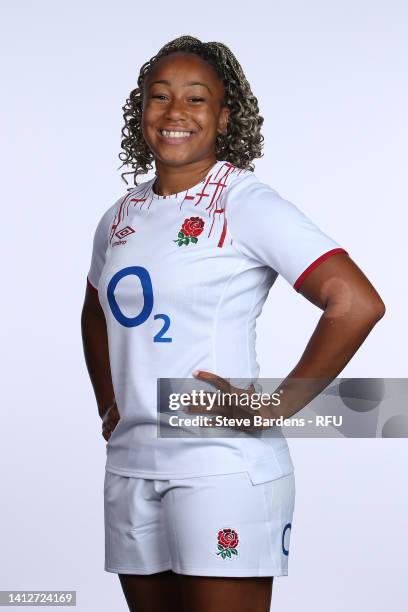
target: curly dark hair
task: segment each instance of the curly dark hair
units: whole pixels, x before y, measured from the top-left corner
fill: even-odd
[[[128,184],[125,175],[132,174],[134,185],[137,185],[136,179],[138,175],[145,174],[152,169],[153,154],[144,139],[141,126],[143,103],[143,86],[149,72],[161,58],[177,51],[195,54],[207,61],[214,69],[219,78],[223,80],[225,93],[224,105],[229,107],[228,127],[225,133],[217,135],[215,155],[217,160],[225,160],[243,169],[254,170],[252,160],[263,156],[262,149],[264,138],[260,131],[264,119],[259,114],[258,100],[253,94],[241,66],[229,48],[221,42],[203,42],[194,37],[186,35],[177,38],[164,45],[156,55],[142,65],[137,82],[138,87],[131,91],[122,110],[125,123],[121,131],[122,137],[121,146],[124,152],[119,152],[119,159],[123,162],[118,169],[126,165],[131,166],[134,171],[121,173],[122,179]]]

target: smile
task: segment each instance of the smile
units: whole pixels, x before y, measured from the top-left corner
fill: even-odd
[[[159,129],[158,132],[163,139],[170,144],[176,144],[183,143],[189,139],[192,136],[193,132],[187,131],[171,131],[163,129]]]

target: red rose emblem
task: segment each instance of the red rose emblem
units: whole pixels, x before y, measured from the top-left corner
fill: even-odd
[[[225,548],[236,548],[238,544],[239,540],[238,541],[238,536],[235,530],[229,529],[223,529],[218,532],[218,543],[222,545]]]
[[[178,233],[178,238],[174,242],[178,243],[178,246],[184,245],[188,245],[190,242],[194,244],[198,243],[198,236],[203,232],[204,226],[204,220],[199,217],[192,217],[185,219],[179,232]]]
[[[191,237],[195,237],[199,236],[202,232],[204,227],[204,222],[202,218],[196,217],[191,217],[184,220],[182,227],[180,231],[186,236]]]
[[[231,558],[233,554],[234,555],[238,555],[237,548],[239,541],[237,532],[234,530],[229,528],[225,528],[218,531],[218,542],[217,546],[219,551],[216,555],[220,555],[224,559],[227,557]]]

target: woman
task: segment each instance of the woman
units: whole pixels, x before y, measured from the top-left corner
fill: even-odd
[[[130,610],[214,612],[228,608],[240,612],[267,612],[270,608],[273,576],[287,575],[289,544],[295,494],[293,466],[285,438],[277,427],[269,428],[267,437],[251,436],[251,428],[217,435],[172,438],[170,433],[157,435],[157,381],[163,377],[201,382],[203,389],[231,390],[252,397],[259,370],[255,350],[255,322],[273,283],[279,273],[303,296],[324,311],[302,357],[280,386],[284,391],[280,406],[260,409],[263,416],[291,416],[339,374],[385,311],[378,293],[340,245],[322,231],[296,207],[254,176],[252,160],[261,156],[261,124],[257,102],[237,60],[225,45],[183,36],[165,45],[140,71],[138,85],[125,104],[122,161],[132,166],[135,185],[105,212],[96,229],[82,318],[84,351],[107,444],[105,483],[105,571],[118,573]],[[156,177],[137,185],[135,178],[151,169],[154,160]],[[292,384],[295,379],[314,380],[301,391]],[[246,412],[237,405],[230,414]]]

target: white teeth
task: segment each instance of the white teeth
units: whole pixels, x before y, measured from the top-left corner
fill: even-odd
[[[172,138],[181,137],[186,137],[186,138],[190,136],[191,132],[173,131],[169,131],[162,129],[161,132],[164,136]]]

